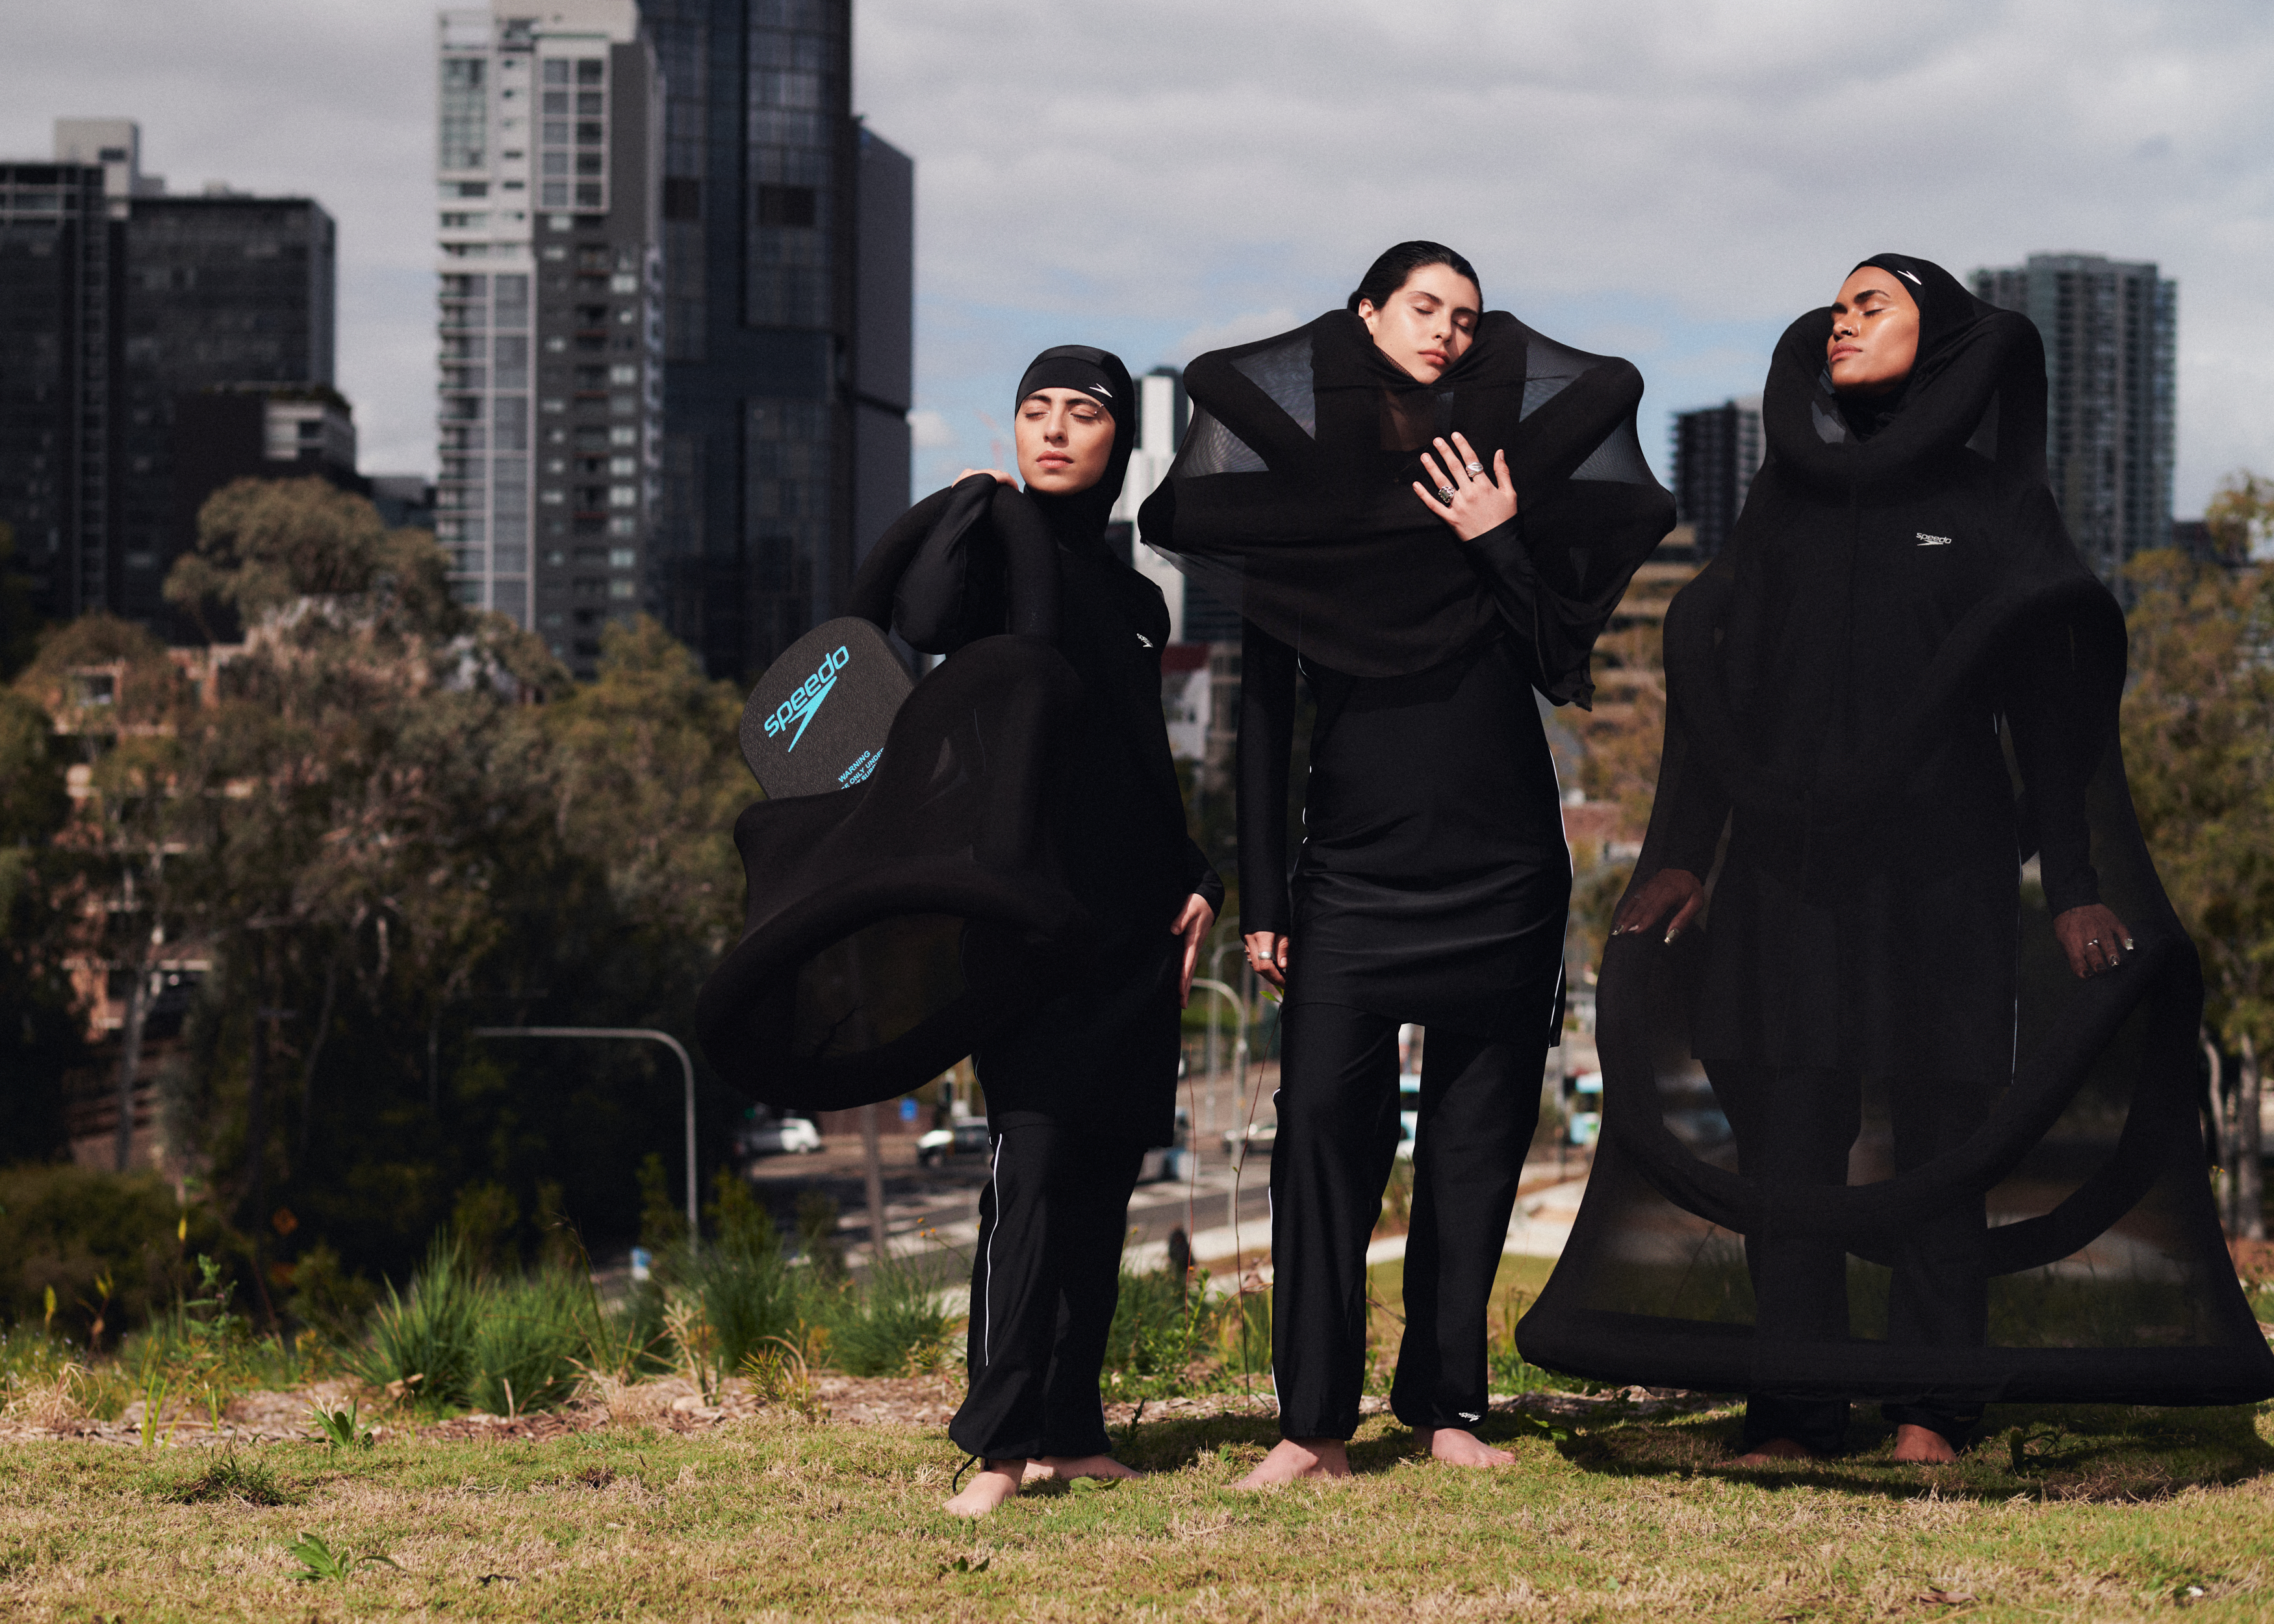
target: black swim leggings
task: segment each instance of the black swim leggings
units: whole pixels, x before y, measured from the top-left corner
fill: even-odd
[[[1125,1139],[1093,1137],[1021,1114],[1020,1125],[997,1127],[992,1135],[993,1173],[981,1197],[969,1318],[969,1387],[948,1430],[951,1440],[968,1453],[990,1459],[1088,1455],[1110,1452],[1100,1393],[1102,1365],[1117,1302],[1127,1208],[1144,1152]]]
[[[1850,1152],[1862,1126],[1862,1092],[1856,1076],[1830,1070],[1750,1068],[1716,1062],[1711,1077],[1736,1134],[1740,1171],[1747,1177],[1788,1184],[1846,1184]],[[1887,1342],[1924,1347],[1980,1346],[1987,1336],[1986,1212],[1977,1199],[1909,1227],[1889,1286]],[[1806,1231],[1749,1236],[1745,1248],[1755,1295],[1757,1331],[1763,1336],[1797,1342],[1842,1341],[1850,1335],[1846,1252],[1837,1238]],[[1993,1090],[1981,1083],[1927,1078],[1886,1084],[1897,1170],[1905,1172],[1962,1143],[1986,1118]],[[1849,1403],[1757,1392],[1750,1395],[1743,1439],[1748,1448],[1782,1436],[1828,1455],[1843,1447]],[[1889,1424],[1925,1425],[1962,1447],[1983,1414],[1980,1404],[1955,1402],[1924,1389],[1909,1402],[1885,1403],[1881,1414]]]
[[[1274,1279],[1273,1365],[1283,1437],[1350,1439],[1359,1425],[1367,1313],[1365,1256],[1398,1144],[1397,1022],[1346,1006],[1304,1002],[1284,1010],[1276,1141],[1270,1175]],[[1394,1413],[1413,1427],[1472,1427],[1487,1410],[1487,1314],[1526,1154],[1538,1123],[1545,1044],[1486,1040],[1433,1027],[1426,1041],[1414,1163],[1415,1182],[1404,1264],[1405,1325],[1392,1394]]]

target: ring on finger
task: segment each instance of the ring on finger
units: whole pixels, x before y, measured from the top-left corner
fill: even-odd
[[[1441,485],[1435,490],[1441,502],[1449,505],[1457,494],[1456,488],[1449,485]]]
[[[1468,462],[1464,465],[1466,472],[1472,476],[1482,476],[1485,470],[1483,464],[1480,462],[1472,460]]]

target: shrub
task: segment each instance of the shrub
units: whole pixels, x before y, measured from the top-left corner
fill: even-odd
[[[935,1364],[943,1357],[951,1320],[938,1303],[935,1290],[910,1266],[882,1258],[871,1265],[865,1282],[841,1288],[817,1303],[817,1318],[827,1331],[830,1363],[848,1374],[866,1376],[890,1375]]]
[[[473,1350],[474,1373],[468,1396],[478,1407],[491,1413],[506,1414],[553,1407],[573,1395],[582,1364],[590,1364],[602,1329],[599,1300],[586,1275],[561,1269],[549,1269],[496,1284],[485,1290]]]
[[[367,1343],[350,1362],[358,1375],[378,1387],[404,1383],[397,1391],[429,1406],[464,1402],[479,1372],[477,1350],[486,1295],[465,1266],[456,1237],[446,1233],[436,1236],[405,1299],[389,1284],[387,1300],[373,1311]]]
[[[184,1216],[170,1189],[154,1173],[111,1174],[67,1164],[19,1166],[0,1171],[0,1322],[41,1324],[79,1338],[114,1341],[124,1328],[146,1322],[154,1310],[175,1296],[183,1244],[177,1229]],[[192,1223],[194,1238],[212,1236],[213,1222],[200,1212]],[[47,1320],[47,1295],[52,1289],[56,1306],[53,1321]]]
[[[669,1271],[681,1290],[697,1304],[712,1335],[711,1353],[719,1372],[733,1372],[772,1338],[795,1335],[801,1321],[801,1290],[789,1268],[772,1218],[751,1197],[747,1183],[724,1169],[714,1184],[718,1198],[712,1207],[712,1238],[691,1255],[682,1252],[673,1257]]]

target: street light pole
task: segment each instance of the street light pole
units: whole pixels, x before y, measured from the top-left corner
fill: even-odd
[[[572,1026],[495,1026],[473,1028],[473,1035],[480,1037],[592,1038],[657,1041],[669,1048],[679,1060],[683,1075],[686,1199],[690,1252],[699,1249],[699,1236],[695,1075],[690,1056],[682,1044],[669,1034],[657,1029]]]

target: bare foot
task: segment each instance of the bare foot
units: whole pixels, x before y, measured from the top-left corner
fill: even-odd
[[[1254,1470],[1233,1486],[1244,1490],[1281,1485],[1304,1478],[1345,1477],[1351,1475],[1344,1440],[1316,1439],[1306,1440],[1283,1440]]]
[[[1931,1428],[1910,1424],[1901,1424],[1897,1428],[1893,1458],[1899,1463],[1947,1463],[1956,1461],[1956,1452],[1947,1440]]]
[[[1046,1457],[1028,1461],[1024,1479],[1027,1483],[1046,1479],[1067,1481],[1085,1477],[1106,1479],[1133,1478],[1142,1475],[1106,1453],[1078,1457]]]
[[[1471,1432],[1458,1428],[1415,1428],[1415,1438],[1437,1461],[1454,1465],[1474,1467],[1495,1467],[1514,1464],[1517,1458],[1510,1452],[1485,1445]]]
[[[944,1509],[951,1515],[975,1518],[987,1515],[1018,1493],[1028,1462],[1022,1460],[988,1461],[970,1477],[968,1485],[945,1504]]]
[[[1811,1460],[1822,1458],[1814,1451],[1790,1438],[1778,1438],[1765,1442],[1737,1459],[1736,1463],[1742,1466],[1762,1466],[1782,1461]]]

